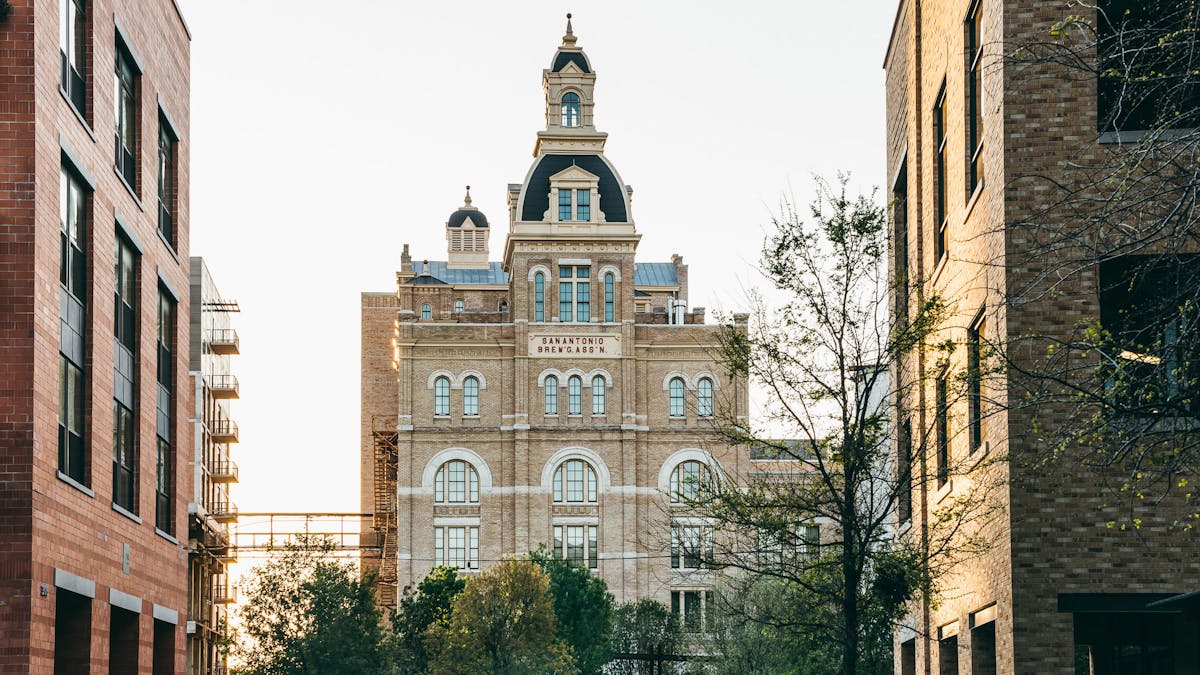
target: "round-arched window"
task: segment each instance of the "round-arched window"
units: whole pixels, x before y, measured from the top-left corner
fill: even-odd
[[[669,385],[669,417],[685,417],[685,387],[684,380],[678,376],[670,380]]]
[[[463,382],[463,416],[477,416],[479,413],[479,380],[473,376],[467,376]]]
[[[561,126],[568,127],[576,127],[580,126],[580,100],[578,95],[572,92],[566,92],[561,99]]]
[[[700,379],[697,385],[697,415],[700,417],[712,417],[714,408],[713,403],[713,397],[714,387],[711,379],[706,377]]]
[[[478,503],[479,481],[477,472],[471,464],[462,460],[451,460],[442,465],[435,474],[435,503],[442,504],[455,504]]]
[[[558,394],[559,382],[556,376],[551,375],[546,377],[544,381],[545,395],[545,402],[544,415],[558,415]]]
[[[579,376],[575,375],[568,378],[568,415],[578,415],[582,414],[581,396],[582,386],[582,381]]]
[[[711,484],[712,478],[710,468],[698,460],[689,460],[681,463],[672,471],[670,482],[670,502],[675,503],[684,503],[694,500],[701,494],[701,490]]]
[[[596,503],[598,490],[596,472],[590,464],[581,459],[572,459],[564,462],[557,467],[553,475],[553,502],[558,503]]]
[[[454,313],[458,314],[464,312],[464,302],[461,298],[454,301]]]
[[[450,413],[450,381],[448,377],[441,376],[434,380],[434,415],[439,416],[448,416]]]

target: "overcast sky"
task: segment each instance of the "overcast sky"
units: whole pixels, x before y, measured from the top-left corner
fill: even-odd
[[[595,123],[609,134],[606,154],[634,190],[633,215],[641,235],[639,261],[663,261],[680,252],[690,268],[690,305],[734,312],[743,303],[744,289],[760,283],[752,268],[771,212],[785,195],[807,204],[813,173],[853,172],[855,186],[865,189],[884,184],[884,99],[882,61],[898,0],[753,2],[419,2],[370,0],[179,0],[192,32],[191,254],[204,256],[223,294],[240,302],[242,313],[234,317],[243,350],[235,362],[243,396],[233,407],[242,442],[234,449],[242,479],[233,496],[242,511],[354,511],[358,510],[360,291],[392,291],[402,245],[410,242],[414,259],[445,259],[444,223],[470,183],[474,202],[493,223],[492,259],[500,259],[506,230],[505,184],[522,182],[531,164],[535,133],[544,126],[541,77],[564,33],[566,11],[573,12],[575,31],[597,74]]]

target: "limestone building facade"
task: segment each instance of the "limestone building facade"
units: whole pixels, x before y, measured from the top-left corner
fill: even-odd
[[[373,513],[381,547],[381,596],[394,603],[396,590],[420,580],[436,564],[448,564],[470,573],[504,557],[523,554],[543,545],[596,571],[620,600],[652,597],[696,619],[702,616],[711,578],[678,544],[712,536],[706,525],[673,510],[671,497],[706,475],[745,474],[749,461],[744,452],[714,443],[709,420],[719,405],[745,411],[747,400],[745,383],[731,379],[715,360],[719,327],[705,322],[705,309],[687,306],[689,269],[678,255],[664,262],[639,262],[631,190],[604,152],[606,135],[595,127],[594,70],[568,23],[566,34],[543,75],[546,127],[537,133],[533,163],[523,181],[507,186],[508,228],[499,260],[491,259],[489,235],[496,223],[471,204],[470,192],[444,223],[448,250],[444,260],[414,259],[405,245],[394,289],[362,295],[362,509]]]
[[[184,667],[184,625],[187,591],[187,504],[182,477],[189,458],[188,420],[192,401],[187,379],[190,67],[190,32],[173,0],[11,0],[0,19],[4,77],[0,79],[0,413],[0,673],[181,672]]]
[[[1072,209],[1047,210],[1057,199],[1052,181],[1068,182],[1067,167],[1096,165],[1115,150],[1119,136],[1105,131],[1103,96],[1096,76],[1066,77],[1049,66],[1022,64],[1012,57],[1019,47],[1058,39],[1049,32],[1070,13],[1105,31],[1095,6],[1068,8],[1060,3],[1019,2],[1015,0],[901,0],[886,55],[887,174],[892,184],[894,272],[910,281],[908,294],[896,294],[895,312],[910,312],[926,294],[937,291],[950,301],[954,313],[945,331],[958,345],[947,366],[931,350],[916,354],[894,372],[902,389],[906,383],[922,383],[910,400],[901,401],[894,420],[902,434],[897,449],[916,474],[937,477],[917,483],[909,504],[901,506],[900,530],[919,537],[944,502],[986,479],[1003,510],[987,552],[958,564],[945,579],[938,604],[917,607],[897,635],[896,673],[1200,673],[1196,616],[1160,602],[1200,587],[1200,561],[1195,554],[1195,539],[1153,520],[1153,511],[1137,535],[1107,523],[1128,517],[1129,502],[1113,487],[1112,476],[1095,466],[1073,462],[1042,462],[1053,453],[1054,425],[1064,424],[1063,407],[1024,405],[1016,370],[1002,362],[987,361],[987,345],[1006,350],[1029,334],[1070,341],[1082,325],[1105,319],[1108,291],[1103,292],[1097,265],[1069,269],[1070,244],[1053,249],[1034,249],[1037,240],[1014,224],[1041,222],[1049,231],[1082,216]],[[968,392],[948,399],[946,372],[967,373]],[[1116,18],[1150,3],[1098,2]],[[1031,366],[1038,350],[1007,352],[1013,363]],[[998,375],[980,384],[981,373],[1000,363]]]

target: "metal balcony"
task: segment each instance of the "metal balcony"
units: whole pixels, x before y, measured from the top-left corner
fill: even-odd
[[[212,481],[220,483],[234,483],[238,482],[238,467],[236,463],[231,460],[218,460],[209,465],[209,474]]]
[[[219,588],[215,590],[213,600],[215,604],[236,604],[237,600],[237,587],[227,587],[225,588]]]
[[[236,329],[214,329],[210,331],[208,336],[209,352],[214,354],[229,355],[236,355],[240,354],[240,343],[238,334]]]
[[[220,523],[227,523],[236,521],[238,516],[238,510],[235,504],[234,504],[226,498],[217,501],[212,505],[211,516]]]
[[[234,399],[239,398],[239,384],[236,376],[232,375],[214,375],[211,377],[210,390],[211,394],[214,398],[221,399]]]
[[[238,425],[231,420],[216,420],[210,423],[210,435],[213,441],[217,442],[234,443],[238,442]]]

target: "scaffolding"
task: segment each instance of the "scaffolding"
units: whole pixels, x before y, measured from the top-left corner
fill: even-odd
[[[373,465],[374,511],[372,521],[377,555],[363,555],[364,567],[376,569],[379,604],[384,607],[395,607],[397,600],[398,569],[397,489],[398,438],[396,430],[397,418],[386,416],[373,416],[371,427],[374,460]]]

